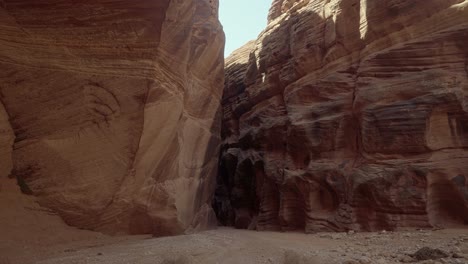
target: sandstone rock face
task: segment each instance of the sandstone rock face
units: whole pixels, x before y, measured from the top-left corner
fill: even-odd
[[[171,0],[85,1],[57,0],[40,1],[28,0],[2,0],[0,4],[0,95],[5,111],[0,112],[0,123],[10,123],[14,136],[14,144],[10,141],[7,129],[1,131],[2,177],[9,174],[8,168],[13,166],[11,174],[37,197],[41,205],[54,210],[70,225],[110,233],[152,233],[156,235],[171,235],[205,227],[214,221],[210,204],[215,185],[220,125],[220,103],[222,91],[224,34],[217,18],[218,0],[182,1]]]
[[[14,138],[14,134],[10,124],[8,115],[3,105],[4,104],[0,104],[0,178],[5,179],[9,176],[13,166],[12,159],[12,154]]]
[[[458,226],[468,224],[468,45],[468,1],[458,0],[439,1],[389,0],[308,0],[297,1],[275,0],[271,9],[268,26],[255,42],[236,52],[227,60],[225,94],[223,101],[223,140],[215,208],[222,223],[244,228],[255,227],[259,230],[303,230],[307,232],[323,231],[396,229],[402,227]]]

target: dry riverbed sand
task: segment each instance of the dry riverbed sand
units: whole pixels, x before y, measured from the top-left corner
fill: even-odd
[[[290,264],[305,263],[344,263],[348,264],[361,263],[390,263],[413,262],[417,260],[408,256],[424,246],[440,249],[447,253],[448,257],[437,260],[422,261],[421,263],[468,263],[468,232],[459,230],[448,230],[432,231],[369,233],[354,234],[350,233],[326,233],[310,235],[294,233],[257,232],[222,228],[217,230],[209,231],[197,234],[177,237],[140,239],[131,241],[123,241],[115,244],[83,249],[65,253],[39,263],[168,263],[175,263],[179,264],[190,263],[286,263]]]

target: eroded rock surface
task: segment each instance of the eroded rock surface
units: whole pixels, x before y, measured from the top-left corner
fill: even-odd
[[[224,35],[217,18],[218,0],[183,1],[167,0],[106,1],[34,0],[0,0],[0,94],[7,118],[0,112],[0,121],[9,120],[15,137],[12,150],[5,135],[5,144],[1,143],[2,168],[8,168],[11,157],[13,168],[10,174],[37,196],[41,205],[56,211],[69,225],[111,233],[152,233],[156,235],[170,235],[207,227],[214,219],[210,205],[216,172],[220,125],[220,101],[222,92]]]
[[[468,224],[468,45],[468,1],[458,0],[439,1],[389,0],[308,0],[297,1],[275,0],[270,11],[268,26],[253,45],[249,44],[227,59],[225,93],[223,100],[223,140],[217,201],[215,207],[221,222],[243,228],[256,228],[260,230],[303,230],[307,232],[349,230],[377,230],[404,227],[457,226]]]

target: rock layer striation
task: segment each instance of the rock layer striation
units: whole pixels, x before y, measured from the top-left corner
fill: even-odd
[[[241,228],[255,228],[259,230],[303,230],[307,232],[324,231],[399,229],[405,227],[459,226],[468,224],[468,41],[468,1],[458,0],[437,1],[390,0],[275,0],[270,11],[269,24],[256,41],[235,52],[226,61],[226,78],[223,102],[223,139],[217,194],[214,206],[221,222]]]
[[[23,190],[37,196],[40,204],[55,211],[70,225],[110,233],[152,233],[156,235],[171,235],[207,227],[215,218],[210,205],[215,185],[219,140],[222,85],[223,81],[223,57],[224,35],[217,18],[218,0],[182,1],[169,0],[95,1],[47,0],[38,2],[33,0],[2,0],[0,5],[0,97],[4,110],[0,111],[1,129],[1,176],[5,178],[12,166],[11,177],[15,177]]]

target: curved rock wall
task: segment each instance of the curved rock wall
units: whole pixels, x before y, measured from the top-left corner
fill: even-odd
[[[156,235],[170,235],[207,227],[214,219],[210,204],[214,190],[220,127],[220,103],[222,91],[224,34],[217,18],[218,0],[183,1],[167,0],[92,1],[52,0],[38,2],[33,0],[2,0],[0,6],[0,95],[15,136],[12,154],[13,167],[12,174],[39,199],[40,204],[58,212],[67,223],[74,226],[111,233],[152,233]]]
[[[221,223],[243,228],[255,228],[259,230],[286,230],[299,229],[308,232],[320,231],[396,229],[402,227],[458,226],[468,224],[468,45],[468,1],[458,0],[437,1],[390,0],[302,0],[296,1],[274,0],[269,17],[269,24],[256,41],[239,50],[227,59],[225,93],[223,100],[223,140],[215,208]]]

